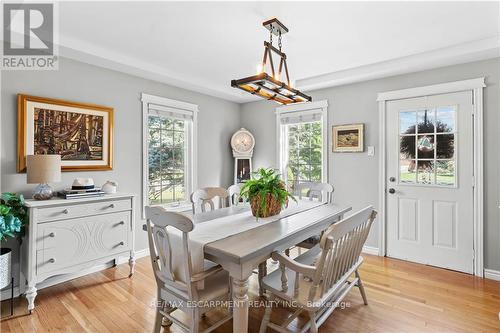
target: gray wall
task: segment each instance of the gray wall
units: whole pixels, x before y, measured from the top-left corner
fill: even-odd
[[[310,92],[314,100],[328,99],[329,105],[328,114],[329,134],[329,143],[328,174],[329,180],[335,187],[335,199],[337,203],[352,205],[354,210],[359,209],[369,204],[378,206],[378,150],[378,114],[377,93],[388,91],[486,76],[487,86],[484,91],[485,215],[485,268],[500,270],[500,256],[499,197],[500,174],[498,145],[500,141],[499,94],[499,78],[500,58],[489,60],[447,67],[426,71],[319,90]],[[276,158],[275,111],[276,104],[264,101],[242,104],[241,125],[251,131],[256,136],[256,141],[254,167],[276,167],[278,162]],[[366,153],[331,153],[331,126],[335,124],[358,123],[365,123],[365,146],[375,146],[375,157],[369,157]],[[376,223],[366,245],[378,247],[378,225]]]
[[[228,186],[232,181],[233,161],[228,142],[232,133],[243,125],[256,136],[254,167],[277,166],[274,103],[262,101],[239,105],[216,98],[71,60],[62,59],[59,71],[3,71],[1,80],[2,102],[0,131],[1,157],[1,191],[17,191],[29,194],[33,186],[26,184],[25,174],[16,174],[16,93],[22,93],[105,105],[115,108],[115,134],[114,170],[105,172],[94,172],[64,173],[59,188],[68,185],[77,176],[87,175],[100,184],[109,179],[119,181],[119,191],[136,193],[140,199],[141,192],[142,134],[140,93],[144,92],[197,104],[200,108],[198,142],[198,176],[199,186],[219,185]],[[378,205],[378,107],[375,100],[378,92],[414,87],[483,76],[487,77],[487,87],[484,94],[485,132],[485,267],[500,270],[500,232],[498,211],[500,176],[498,146],[500,140],[499,121],[499,76],[500,58],[382,79],[314,91],[311,94],[315,100],[327,99],[329,103],[329,125],[359,122],[365,123],[366,146],[375,146],[376,156],[368,157],[366,153],[340,154],[331,154],[331,128],[328,135],[329,149],[329,181],[335,185],[336,191],[335,200],[341,204],[349,204],[358,209],[369,204]],[[144,232],[140,228],[140,210],[138,204],[137,211],[136,249],[143,249],[147,246]],[[377,224],[368,241],[368,245],[377,246]]]
[[[139,95],[143,92],[199,105],[198,128],[198,186],[228,186],[232,184],[233,170],[233,159],[229,144],[232,133],[239,129],[240,117],[238,104],[201,94],[71,60],[61,59],[58,71],[3,71],[1,81],[2,102],[1,107],[1,191],[23,192],[29,195],[34,186],[26,184],[26,175],[16,173],[16,131],[17,117],[16,94],[21,93],[103,105],[114,107],[114,166],[112,171],[96,172],[63,172],[62,182],[56,185],[56,190],[69,185],[75,177],[90,176],[100,186],[107,180],[116,180],[119,185],[119,191],[134,193],[138,196],[136,211],[136,250],[148,248],[146,234],[142,231],[140,213],[142,180],[142,106]]]

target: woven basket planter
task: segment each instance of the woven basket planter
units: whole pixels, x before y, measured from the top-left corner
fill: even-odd
[[[263,218],[272,216],[277,215],[281,212],[282,207],[278,200],[273,196],[267,193],[266,198],[266,203],[265,207],[261,207],[261,198],[259,195],[252,198],[250,203],[252,211],[253,216],[257,217],[261,217]]]

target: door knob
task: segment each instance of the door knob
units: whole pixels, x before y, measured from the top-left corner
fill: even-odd
[[[394,194],[396,192],[394,188],[390,188],[389,191],[390,194]]]
[[[395,177],[390,177],[389,180],[391,182],[395,182],[396,181]]]

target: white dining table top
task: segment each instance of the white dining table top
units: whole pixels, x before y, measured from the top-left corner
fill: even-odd
[[[341,206],[334,204],[325,204],[278,220],[274,222],[265,224],[260,227],[251,229],[216,241],[206,244],[203,251],[209,256],[222,257],[235,263],[239,263],[260,255],[265,252],[271,252],[275,250],[279,250],[280,245],[288,243],[289,238],[296,238],[299,233],[305,239],[318,233],[330,224],[329,219],[349,212],[352,208],[348,206]],[[250,210],[250,206],[247,203],[197,214],[193,214],[189,211],[181,212],[181,214],[188,216],[192,219],[195,225],[201,223],[210,223],[210,221],[220,218],[238,214]],[[147,230],[145,224],[142,229]]]
[[[206,244],[204,249],[206,254],[218,257],[224,257],[228,260],[237,262],[245,261],[258,256],[265,252],[271,252],[275,250],[279,250],[282,244],[287,249],[288,239],[296,238],[299,233],[305,239],[321,232],[329,223],[329,219],[342,215],[351,210],[351,207],[340,206],[333,204],[325,204],[278,220],[274,222],[265,224],[261,227],[255,228]],[[195,223],[202,223],[221,216],[226,216],[238,213],[245,209],[250,209],[247,207],[234,206],[196,215],[194,219]]]

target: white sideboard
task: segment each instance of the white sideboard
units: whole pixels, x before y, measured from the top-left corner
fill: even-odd
[[[100,197],[73,199],[54,199],[43,201],[27,200],[25,205],[29,212],[29,225],[26,230],[26,234],[22,244],[21,255],[21,273],[20,284],[21,292],[26,294],[29,312],[33,309],[38,285],[45,280],[58,276],[59,281],[65,281],[64,276],[70,279],[77,273],[89,268],[115,260],[115,264],[119,257],[129,256],[130,276],[132,276],[135,264],[134,253],[134,240],[135,198],[133,194],[111,194]]]

